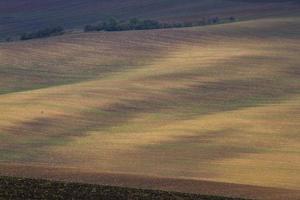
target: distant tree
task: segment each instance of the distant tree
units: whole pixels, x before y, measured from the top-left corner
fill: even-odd
[[[25,33],[23,33],[20,38],[20,40],[26,40],[30,39],[29,34]]]
[[[161,30],[162,29],[170,28],[174,27],[174,24],[162,23],[160,25]]]
[[[220,22],[220,21],[219,17],[216,17],[212,19],[212,23],[215,24]]]
[[[199,21],[194,24],[197,26],[203,26],[207,23],[203,20],[201,21]]]
[[[231,21],[236,21],[235,17],[232,16],[228,19]]]
[[[119,31],[121,30],[120,23],[117,19],[113,18],[110,18],[108,21],[103,24],[103,29],[106,31]]]
[[[11,42],[12,40],[12,38],[10,37],[8,37],[4,40],[7,42]]]
[[[152,20],[142,20],[138,21],[138,25],[137,23],[136,26],[133,28],[136,30],[142,30],[153,29],[157,29],[162,27],[160,23],[156,21]]]
[[[138,25],[139,27],[140,21],[140,20],[136,18],[132,18],[131,20],[130,18],[128,25],[131,30],[133,30],[137,29]]]
[[[96,28],[94,26],[90,25],[86,25],[84,28],[84,32],[87,32],[96,31]]]
[[[20,38],[20,40],[27,40],[37,38],[42,38],[47,37],[60,35],[64,34],[64,29],[62,27],[58,26],[53,28],[48,28],[36,31],[36,32],[27,33],[23,33]]]

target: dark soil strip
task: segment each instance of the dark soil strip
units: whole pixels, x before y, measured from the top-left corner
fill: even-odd
[[[104,200],[174,200],[237,200],[239,199],[210,196],[204,196],[200,195],[171,192],[167,192],[155,190],[146,190],[129,188],[106,186],[94,185],[90,184],[68,183],[54,181],[31,179],[8,177],[0,177],[0,200],[14,200],[53,199],[61,200],[62,199],[66,200],[70,199],[75,200],[87,200],[91,199]]]

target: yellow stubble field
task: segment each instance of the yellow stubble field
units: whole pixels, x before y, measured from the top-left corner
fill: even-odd
[[[205,27],[130,32],[74,34],[42,40],[0,44],[0,91],[4,91],[0,96],[0,163],[4,163],[38,166],[69,167],[91,172],[105,172],[215,181],[292,189],[299,190],[300,154],[300,140],[299,136],[300,124],[300,56],[300,17],[283,17]]]

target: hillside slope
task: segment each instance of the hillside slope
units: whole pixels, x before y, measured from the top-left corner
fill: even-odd
[[[60,200],[70,199],[75,200],[82,200],[80,199],[91,200],[97,199],[114,200],[134,199],[143,200],[163,200],[161,199],[176,200],[180,199],[183,200],[244,200],[242,199],[237,199],[221,197],[212,196],[208,196],[189,194],[180,193],[138,189],[119,187],[105,186],[86,184],[73,183],[69,183],[32,179],[24,179],[8,177],[0,177],[0,199],[20,199],[25,200],[38,199],[49,200],[53,199]]]
[[[84,25],[97,22],[110,17],[116,17],[120,19],[128,19],[133,17],[154,19],[162,21],[191,21],[195,22],[204,18],[217,17],[227,17],[234,16],[239,19],[243,19],[256,18],[266,16],[271,16],[278,13],[295,12],[299,11],[299,4],[297,1],[271,0],[256,1],[238,0],[100,0],[43,0],[10,0],[10,1],[0,1],[0,38],[18,35],[27,31],[31,31],[47,27],[61,25],[68,29],[73,28],[82,28]]]
[[[205,27],[178,29],[100,33],[72,34],[48,39],[0,44],[0,130],[0,159],[2,163],[69,168],[92,173],[105,172],[191,179],[202,179],[221,182],[275,187],[299,190],[300,142],[299,134],[300,98],[299,66],[300,18],[294,15]]]

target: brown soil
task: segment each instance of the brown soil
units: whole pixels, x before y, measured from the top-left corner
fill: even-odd
[[[46,179],[60,181],[75,182],[102,185],[118,186],[134,188],[158,190],[169,191],[207,195],[230,197],[251,199],[290,200],[295,200],[300,199],[300,191],[284,189],[264,187],[253,186],[237,184],[214,182],[210,181],[194,180],[180,179],[156,177],[151,177],[139,175],[120,174],[102,173],[98,173],[82,171],[78,169],[66,168],[59,168],[40,166],[33,166],[10,164],[0,164],[0,176],[13,176],[31,178]]]

